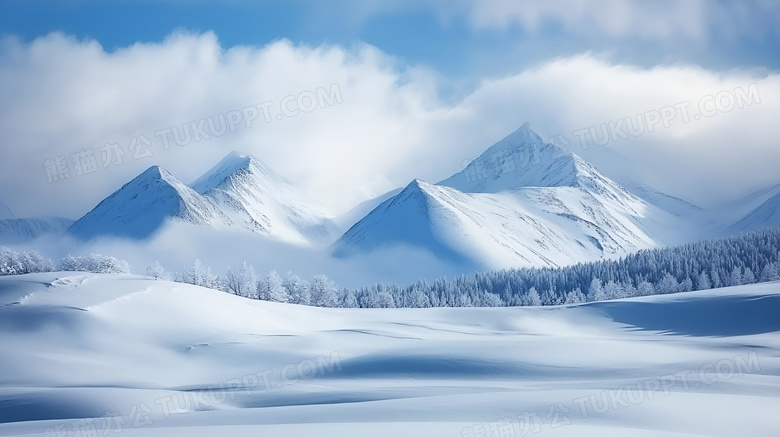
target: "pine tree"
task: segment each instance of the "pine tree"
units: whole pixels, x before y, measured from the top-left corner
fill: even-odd
[[[526,306],[541,306],[542,302],[541,298],[535,287],[531,287],[526,294],[525,300]]]
[[[592,301],[604,300],[606,296],[605,296],[603,287],[601,279],[594,277],[591,281],[588,289],[587,300]]]
[[[311,300],[311,305],[322,307],[335,307],[337,302],[337,286],[324,275],[318,275],[313,278],[310,288]]]
[[[149,276],[156,280],[165,279],[167,275],[164,269],[160,263],[155,260],[147,269],[147,276]]]
[[[572,304],[585,303],[586,299],[585,295],[581,291],[579,287],[567,293],[564,303],[567,304]]]
[[[749,267],[745,267],[744,273],[742,279],[743,284],[752,284],[756,282],[756,280],[755,276],[753,272]]]
[[[740,271],[739,267],[735,266],[729,276],[728,286],[738,286],[743,284],[743,280],[741,271]]]
[[[282,284],[285,288],[290,296],[290,303],[305,305],[309,305],[311,300],[310,297],[310,288],[308,282],[292,274],[292,272],[288,272],[285,279]]]
[[[244,261],[239,271],[238,278],[238,294],[242,296],[254,299],[258,299],[257,277],[253,267]]]
[[[269,301],[283,303],[289,303],[290,297],[286,289],[282,285],[282,280],[276,271],[272,269],[265,278],[265,285],[264,289]]]
[[[712,287],[710,281],[709,276],[706,271],[702,271],[698,277],[697,279],[696,288],[698,290],[704,290],[711,289]]]
[[[760,279],[761,282],[766,282],[780,280],[780,266],[775,262],[766,264],[761,272]]]

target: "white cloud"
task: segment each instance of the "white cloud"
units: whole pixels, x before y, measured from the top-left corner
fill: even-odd
[[[780,6],[777,2],[767,1],[755,2],[690,0],[686,1],[664,0],[650,2],[639,0],[602,0],[595,4],[586,0],[565,0],[541,2],[520,0],[465,0],[459,3],[458,13],[463,14],[475,29],[504,29],[516,25],[535,33],[548,24],[552,24],[574,34],[618,38],[632,36],[647,40],[672,39],[699,42],[706,41],[716,32],[730,37],[774,30],[780,16]],[[451,5],[439,4],[442,16],[452,16]]]
[[[337,214],[370,195],[381,194],[416,177],[436,182],[459,170],[464,159],[473,157],[527,120],[545,135],[566,134],[573,141],[572,131],[712,94],[757,83],[762,103],[686,124],[673,123],[670,128],[581,152],[606,170],[620,170],[604,151],[617,153],[638,167],[632,173],[704,202],[735,194],[778,180],[774,163],[780,162],[778,135],[772,126],[778,112],[779,76],[750,70],[716,73],[692,66],[665,66],[648,69],[617,65],[593,55],[554,60],[506,77],[482,82],[462,100],[443,102],[435,93],[445,79],[422,66],[408,66],[368,45],[306,47],[281,40],[262,47],[222,48],[214,34],[175,34],[159,44],[139,44],[107,53],[94,41],[78,41],[56,33],[26,44],[8,38],[2,41],[0,72],[0,195],[19,216],[51,214],[79,217],[107,195],[152,164],[161,165],[189,183],[234,148],[255,155]],[[276,112],[285,97],[332,86],[338,84],[343,102],[296,116],[254,125],[219,137],[165,150],[153,132],[268,101]],[[154,157],[134,160],[126,156],[123,164],[64,181],[47,183],[43,160],[114,142],[126,147],[132,137],[141,133],[153,140]]]

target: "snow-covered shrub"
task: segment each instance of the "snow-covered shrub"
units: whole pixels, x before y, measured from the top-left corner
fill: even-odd
[[[338,288],[334,282],[330,280],[324,275],[318,275],[313,278],[310,288],[310,293],[311,305],[323,307],[337,307]],[[388,293],[389,301],[392,302],[392,297]],[[388,303],[386,299],[384,303]]]
[[[61,260],[60,265],[60,270],[65,271],[82,271],[94,273],[119,274],[125,274],[130,273],[130,269],[129,265],[126,261],[115,258],[115,257],[92,253],[93,254],[75,257],[68,255]]]
[[[147,268],[147,276],[149,276],[156,280],[163,279],[167,279],[168,275],[162,266],[158,261],[154,261],[154,263]]]
[[[185,267],[183,272],[176,275],[175,281],[220,290],[226,290],[226,288],[221,282],[218,275],[212,274],[210,268],[204,267],[199,259],[195,259],[191,267]]]
[[[281,278],[275,270],[271,270],[266,277],[265,280],[260,282],[258,287],[261,299],[276,302],[285,303],[289,302],[291,297],[287,289],[283,286],[283,282]]]
[[[33,250],[24,252],[17,252],[5,246],[0,246],[0,275],[12,275],[42,272],[48,272],[53,270],[53,265],[51,261],[42,257],[38,252]]]
[[[289,272],[288,272],[285,279],[282,284],[285,288],[290,296],[290,303],[306,305],[310,304],[311,297],[310,292],[310,285],[307,281]]]

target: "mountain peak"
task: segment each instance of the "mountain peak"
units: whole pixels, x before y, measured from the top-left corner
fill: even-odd
[[[497,192],[527,187],[577,186],[583,164],[587,164],[572,153],[552,144],[544,141],[540,135],[531,129],[529,123],[524,123],[522,126],[491,146],[477,158],[467,165],[462,171],[439,183],[466,192]]]
[[[486,150],[481,157],[492,154],[499,153],[526,153],[530,159],[535,159],[541,154],[547,154],[552,156],[567,155],[571,155],[571,153],[551,143],[546,142],[538,133],[531,128],[529,123],[527,122],[509,134]]]
[[[254,232],[272,236],[287,241],[304,244],[325,237],[329,234],[326,215],[308,199],[295,189],[292,185],[255,158],[233,150],[216,165],[192,184],[191,188],[211,201],[230,217],[232,221]]]
[[[95,208],[73,224],[67,231],[73,235],[86,239],[101,235],[109,235],[127,237],[134,239],[143,239],[153,234],[166,220],[171,219],[198,224],[230,224],[230,220],[204,198],[188,187],[165,169],[155,165],[149,168],[99,203]]]
[[[427,184],[425,182],[417,178],[415,178],[407,185],[406,189],[423,190],[423,185]]]
[[[405,198],[417,197],[420,198],[426,198],[431,196],[435,193],[439,192],[442,188],[424,181],[416,178],[409,183],[401,192],[398,197]]]
[[[511,138],[512,139],[520,140],[526,143],[542,143],[543,141],[539,134],[530,127],[530,123],[525,122],[517,129],[505,137],[504,140]]]
[[[150,178],[158,178],[156,179],[164,178],[168,176],[172,176],[168,171],[161,167],[157,165],[152,165],[137,177]]]
[[[236,151],[232,151],[227,155],[216,165],[190,185],[195,191],[202,194],[216,187],[220,186],[235,175],[245,173],[255,173],[256,176],[278,180],[284,182],[281,178],[274,173],[260,161],[249,155]]]

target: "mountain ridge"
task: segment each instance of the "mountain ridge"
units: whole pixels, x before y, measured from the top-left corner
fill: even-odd
[[[151,236],[169,220],[194,224],[248,230],[259,235],[297,244],[307,244],[330,236],[329,218],[325,213],[316,208],[287,182],[256,158],[233,151],[189,186],[180,181],[168,171],[156,165],[150,167],[99,203],[95,208],[70,226],[68,233],[86,239],[104,235],[141,239]]]
[[[155,232],[169,219],[197,224],[219,225],[228,226],[232,224],[229,218],[211,203],[163,168],[153,165],[103,200],[93,209],[68,228],[67,232],[83,239],[106,235],[139,239],[147,238]]]
[[[483,268],[500,268],[526,266],[552,267],[619,256],[641,249],[661,246],[672,240],[665,224],[673,219],[672,215],[654,207],[603,175],[593,166],[575,154],[548,143],[525,125],[493,145],[461,171],[437,184],[429,184],[416,178],[398,195],[384,202],[346,232],[333,246],[333,255],[347,257],[400,242],[430,250],[435,254],[450,252]],[[408,201],[411,193],[418,193],[426,208]]]
[[[299,192],[289,183],[256,158],[234,151],[229,154],[215,166],[194,182],[190,187],[210,200],[237,224],[257,233],[293,243],[305,243],[325,239],[330,235],[329,216]]]

